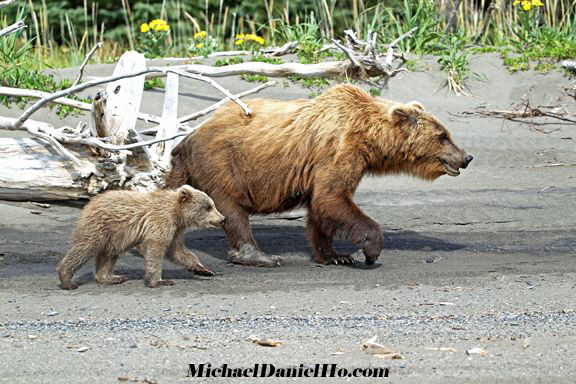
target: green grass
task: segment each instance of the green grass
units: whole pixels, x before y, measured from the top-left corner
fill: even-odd
[[[163,89],[165,86],[165,85],[161,78],[154,78],[150,80],[146,80],[144,83],[144,89],[147,90],[153,89],[155,88],[159,88]]]
[[[297,60],[305,65],[327,60],[347,60],[342,52],[318,51],[334,37],[342,40],[344,29],[353,29],[363,40],[371,30],[377,32],[380,53],[385,53],[388,43],[413,27],[419,27],[414,35],[400,43],[397,52],[408,52],[414,55],[432,54],[436,56],[443,69],[462,86],[475,75],[469,71],[469,55],[475,53],[500,52],[507,67],[513,72],[531,69],[544,73],[555,68],[559,60],[576,57],[576,0],[552,0],[527,12],[511,0],[502,3],[493,13],[479,44],[474,44],[487,20],[483,7],[488,0],[462,0],[457,17],[457,30],[454,35],[445,33],[448,18],[436,0],[392,0],[385,2],[374,0],[283,0],[255,2],[225,2],[218,0],[187,2],[183,0],[162,0],[132,1],[130,9],[124,10],[115,0],[99,0],[93,9],[90,1],[61,0],[53,2],[26,1],[0,9],[0,27],[4,27],[24,16],[29,27],[14,39],[15,49],[26,46],[30,54],[21,58],[18,70],[8,70],[11,61],[0,61],[2,79],[19,88],[44,83],[44,90],[59,87],[34,72],[23,74],[21,68],[29,71],[79,65],[90,48],[101,39],[105,42],[92,58],[91,63],[114,63],[134,43],[134,48],[158,56],[189,57],[192,48],[202,42],[205,47],[203,52],[236,49],[234,36],[238,33],[253,33],[265,38],[265,46],[279,46],[289,41],[298,41]],[[159,18],[163,13],[171,29],[167,38],[151,42],[139,30],[141,24]],[[327,86],[322,80],[298,79],[299,84],[312,88]],[[245,59],[235,57],[215,60],[214,66],[236,64]],[[409,70],[428,70],[420,64],[418,57],[414,57],[405,64]],[[278,64],[283,62],[281,58],[270,58],[255,54],[250,60]],[[207,32],[206,40],[194,39],[194,34],[202,29]],[[246,81],[257,82],[264,81],[264,76],[245,76]],[[146,83],[154,88],[162,85]]]
[[[215,67],[220,67],[235,64],[243,63],[244,59],[240,57],[228,57],[230,58],[219,59],[215,60],[214,64],[212,65]]]
[[[0,38],[0,85],[7,87],[19,88],[37,90],[52,93],[69,88],[72,84],[69,79],[64,79],[60,81],[55,80],[53,75],[44,73],[32,68],[32,62],[34,61],[29,44],[19,45],[17,41],[16,36],[12,35],[4,38]],[[6,106],[15,104],[22,109],[31,98],[0,95],[0,103]],[[73,107],[61,105],[49,104],[49,109],[56,109],[57,114],[61,117],[80,111]],[[91,98],[84,99],[71,95],[70,98],[91,103]]]
[[[264,83],[268,82],[268,77],[264,75],[260,75],[256,74],[255,75],[247,74],[243,74],[239,77],[243,80],[250,83]]]

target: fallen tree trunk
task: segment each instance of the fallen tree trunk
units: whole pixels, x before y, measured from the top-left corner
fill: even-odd
[[[90,196],[89,187],[90,179],[79,178],[71,162],[53,149],[53,147],[39,140],[26,138],[22,139],[0,138],[0,199],[16,201],[39,200],[64,200],[86,198]],[[87,146],[67,146],[75,155],[83,159],[94,163],[98,163],[98,158]]]

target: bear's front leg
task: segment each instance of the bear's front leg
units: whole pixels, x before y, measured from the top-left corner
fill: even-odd
[[[327,196],[326,195],[312,201],[310,209],[310,214],[321,232],[333,237],[340,236],[356,244],[363,250],[366,264],[371,265],[377,260],[384,245],[384,239],[379,225],[363,213],[352,201],[351,196],[331,194]]]
[[[160,286],[169,286],[174,285],[174,282],[170,280],[162,280],[162,264],[163,258],[170,244],[161,242],[152,241],[148,241],[143,244],[145,263],[145,282],[148,287],[153,288]]]
[[[185,241],[185,235],[184,231],[179,231],[173,240],[167,257],[173,262],[182,266],[189,271],[202,276],[214,276],[215,273],[201,264],[197,256],[192,252],[186,248]]]
[[[333,238],[324,234],[320,229],[319,226],[312,217],[310,214],[307,221],[307,232],[314,254],[314,262],[327,265],[334,264],[334,265],[345,264],[354,264],[355,262],[354,258],[349,255],[342,255],[337,253],[333,248],[332,244]]]
[[[227,197],[222,196],[215,194],[212,197],[218,210],[226,217],[223,227],[226,233],[232,249],[229,252],[231,262],[249,266],[259,266],[270,267],[281,266],[282,260],[279,256],[267,255],[260,251],[253,237],[248,214],[246,210]]]

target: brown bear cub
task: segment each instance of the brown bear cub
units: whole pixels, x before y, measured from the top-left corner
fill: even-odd
[[[473,158],[458,147],[445,126],[419,103],[402,104],[375,98],[355,86],[338,84],[313,100],[284,101],[255,99],[246,102],[254,113],[247,117],[235,103],[226,104],[198,130],[184,139],[173,151],[172,168],[166,179],[167,186],[172,188],[188,184],[209,194],[218,208],[227,218],[224,227],[230,243],[232,261],[248,265],[274,266],[279,264],[279,258],[267,256],[260,251],[252,235],[249,220],[249,214],[264,214],[289,210],[303,205],[308,209],[307,230],[316,262],[332,264],[355,262],[351,257],[336,254],[331,241],[336,237],[347,239],[362,248],[367,264],[373,264],[383,248],[383,236],[379,225],[362,212],[352,201],[355,190],[365,174],[376,175],[404,173],[431,180],[445,174],[456,176]]]
[[[224,219],[208,195],[189,186],[183,186],[176,190],[159,190],[152,192],[111,191],[95,197],[86,205],[78,222],[73,237],[73,246],[57,267],[62,289],[76,289],[78,285],[72,282],[73,274],[91,258],[96,258],[95,280],[102,284],[117,284],[127,281],[126,277],[114,274],[114,266],[119,254],[139,245],[145,260],[145,282],[148,287],[156,287],[162,285],[173,285],[172,281],[162,279],[162,262],[165,255],[172,261],[200,275],[212,276],[214,273],[202,265],[194,254],[185,248],[184,241],[184,234],[187,227],[199,228],[220,227]]]

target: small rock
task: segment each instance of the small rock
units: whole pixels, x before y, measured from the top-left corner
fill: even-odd
[[[52,317],[57,315],[60,314],[56,311],[51,311],[47,313],[46,316]]]
[[[32,202],[33,205],[43,208],[50,208],[50,204],[40,203],[36,202]]]
[[[137,345],[136,344],[132,344],[127,347],[129,348],[136,349],[137,347]]]
[[[33,334],[29,334],[27,337],[31,340],[34,340],[38,338],[38,336]]]
[[[399,364],[400,369],[401,368],[405,368],[406,367],[406,363],[402,362]]]
[[[469,355],[479,355],[484,356],[487,354],[487,350],[484,348],[479,347],[476,347],[466,350],[466,354]]]
[[[85,352],[89,350],[89,348],[85,346],[82,346],[80,347],[75,351],[82,353]]]
[[[427,264],[428,263],[433,263],[435,260],[435,256],[433,255],[428,255],[425,260]]]
[[[531,339],[527,338],[523,340],[523,346],[522,344],[523,349],[527,349],[530,345],[530,340]]]
[[[39,215],[42,213],[39,211],[35,210],[31,210],[30,213],[35,215]]]

